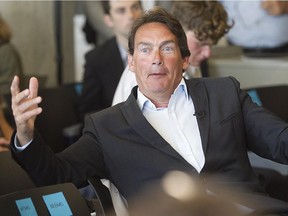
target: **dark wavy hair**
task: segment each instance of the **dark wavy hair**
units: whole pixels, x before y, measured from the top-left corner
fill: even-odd
[[[181,25],[178,20],[164,9],[160,7],[156,6],[151,9],[147,11],[140,17],[136,20],[135,20],[129,35],[128,42],[128,48],[129,54],[133,55],[134,53],[135,34],[140,27],[148,23],[162,23],[166,25],[172,33],[176,36],[180,50],[182,58],[190,56],[190,52],[187,45],[187,40],[186,35]]]
[[[171,12],[179,21],[185,30],[185,31],[192,30],[198,40],[203,41],[210,39],[215,45],[220,38],[230,30],[234,23],[228,24],[228,17],[227,13],[222,4],[217,1],[175,1],[172,6],[172,10]]]

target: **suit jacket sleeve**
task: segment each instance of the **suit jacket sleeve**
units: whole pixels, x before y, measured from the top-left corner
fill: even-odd
[[[98,176],[102,178],[109,178],[106,173],[100,145],[97,142],[97,137],[89,131],[91,129],[84,129],[84,135],[75,143],[61,153],[55,154],[46,144],[39,133],[35,130],[35,135],[33,140],[27,148],[21,152],[16,152],[13,147],[15,143],[11,143],[12,149],[11,148],[12,156],[27,172],[33,181],[38,186],[42,186],[69,182],[73,182],[78,187],[82,187],[87,185],[87,177]],[[86,128],[93,128],[92,123],[88,118],[86,124]],[[15,137],[15,133],[10,141],[13,142]]]

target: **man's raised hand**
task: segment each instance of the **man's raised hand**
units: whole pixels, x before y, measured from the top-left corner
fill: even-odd
[[[11,92],[12,109],[14,118],[16,124],[17,136],[19,143],[21,146],[26,144],[33,139],[34,126],[36,118],[36,116],[42,112],[42,108],[38,106],[42,99],[38,94],[38,80],[34,77],[30,78],[29,84],[29,88],[21,91],[19,87],[20,80],[18,76],[15,76],[13,80],[10,88]]]

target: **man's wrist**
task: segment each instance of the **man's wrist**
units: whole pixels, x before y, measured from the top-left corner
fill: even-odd
[[[27,143],[22,146],[20,144],[18,138],[17,140],[17,136],[15,136],[14,139],[14,145],[17,152],[21,152],[22,151],[27,147],[29,146],[29,145],[33,140],[34,139],[31,140]]]

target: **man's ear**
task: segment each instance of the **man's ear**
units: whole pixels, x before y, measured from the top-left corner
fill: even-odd
[[[113,20],[112,20],[110,15],[106,14],[105,14],[103,18],[104,22],[108,27],[112,28],[114,25]]]
[[[189,57],[185,57],[183,60],[183,66],[182,67],[183,71],[186,71],[189,66],[190,62],[189,64]]]
[[[129,70],[133,72],[135,71],[134,59],[132,55],[130,54],[128,54],[128,62]]]

